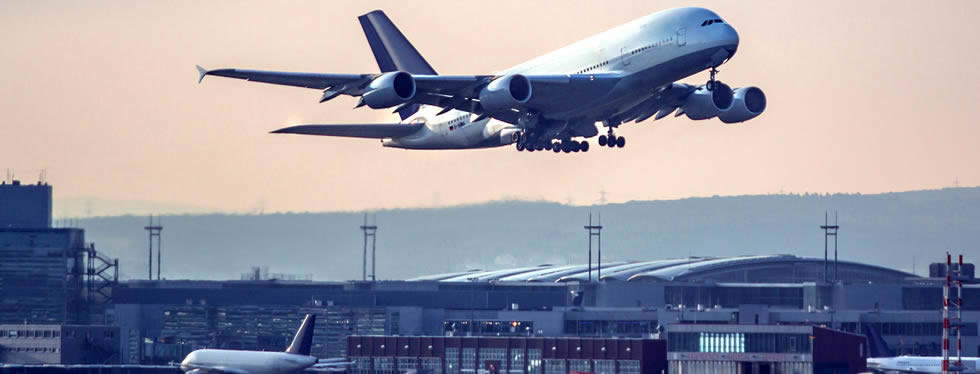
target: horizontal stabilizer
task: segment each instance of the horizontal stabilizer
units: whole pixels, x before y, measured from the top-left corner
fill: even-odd
[[[342,124],[320,125],[299,125],[276,130],[271,132],[279,134],[283,133],[294,134],[345,137],[381,139],[402,137],[410,135],[420,130],[423,124]]]

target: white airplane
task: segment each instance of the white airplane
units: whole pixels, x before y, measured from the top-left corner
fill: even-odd
[[[607,128],[607,134],[597,137],[599,146],[624,147],[625,138],[615,135],[614,128],[631,121],[641,122],[649,118],[660,119],[672,113],[696,120],[718,118],[725,123],[739,123],[756,117],[765,110],[767,101],[762,90],[752,86],[734,89],[715,79],[718,67],[733,57],[739,44],[738,33],[716,13],[705,8],[685,7],[658,12],[638,19],[498,73],[481,75],[439,75],[382,11],[374,11],[358,17],[382,74],[326,74],[227,69],[208,70],[198,66],[199,82],[209,75],[322,90],[321,103],[343,95],[360,97],[356,107],[395,108],[402,121],[392,124],[299,125],[276,130],[272,133],[285,133],[381,139],[384,146],[411,149],[465,149],[503,146],[515,143],[517,150],[567,152],[589,151],[589,142],[577,140],[598,135],[597,121]],[[674,82],[709,69],[709,81],[700,87]]]
[[[196,350],[188,354],[180,364],[180,369],[187,374],[280,374],[295,373],[300,371],[331,372],[343,371],[351,363],[343,359],[332,359],[320,360],[310,355],[315,319],[315,315],[308,314],[296,334],[290,346],[283,352],[267,352],[209,349]]]
[[[871,358],[867,359],[867,368],[872,371],[878,373],[918,373],[929,374],[934,373],[939,374],[943,373],[942,366],[942,357],[932,356],[928,357],[922,356],[899,356],[897,357],[891,357]],[[977,373],[977,357],[963,357],[961,366],[956,371],[956,358],[950,358],[952,370],[953,372],[973,374]]]

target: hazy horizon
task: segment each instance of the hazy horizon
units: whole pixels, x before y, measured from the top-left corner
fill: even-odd
[[[0,171],[11,168],[22,181],[32,182],[43,168],[55,190],[57,217],[101,215],[99,202],[127,202],[130,209],[242,212],[354,211],[404,207],[451,206],[506,199],[543,200],[583,205],[599,200],[603,190],[609,202],[792,192],[869,193],[980,185],[977,95],[980,73],[967,65],[980,55],[971,45],[980,45],[980,26],[973,19],[980,11],[980,1],[953,1],[934,4],[912,1],[746,2],[742,1],[574,3],[553,0],[538,2],[428,2],[424,8],[403,1],[254,3],[222,2],[46,2],[8,1],[0,4],[0,66],[7,75],[0,89],[0,112],[5,113],[0,150]],[[500,70],[653,12],[691,4],[714,9],[741,34],[737,56],[721,68],[720,79],[734,86],[755,85],[765,90],[769,103],[766,114],[741,125],[673,118],[623,126],[618,133],[629,138],[626,149],[596,149],[584,154],[521,154],[510,148],[468,151],[410,151],[381,148],[377,141],[267,134],[272,130],[293,123],[381,122],[391,120],[390,111],[353,110],[350,97],[318,105],[319,91],[210,78],[198,86],[195,65],[313,72],[368,73],[379,71],[355,17],[373,9],[384,9],[440,74],[478,74]],[[698,74],[685,82],[703,83],[707,74]]]

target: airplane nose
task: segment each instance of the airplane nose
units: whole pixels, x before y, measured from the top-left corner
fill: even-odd
[[[723,38],[724,42],[729,53],[729,58],[734,55],[738,48],[739,42],[739,36],[737,32],[733,27],[726,23],[724,25]]]

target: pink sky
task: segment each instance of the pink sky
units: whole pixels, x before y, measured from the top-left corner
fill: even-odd
[[[0,68],[4,73],[0,93],[0,169],[11,169],[28,182],[43,168],[55,187],[57,216],[86,215],[66,202],[76,200],[153,202],[187,211],[328,211],[461,204],[509,198],[540,199],[589,205],[605,190],[610,202],[703,196],[789,192],[879,192],[980,184],[978,110],[980,75],[972,64],[980,58],[980,1],[866,1],[573,2],[561,1],[441,2],[163,2],[54,2],[6,1],[0,4]],[[386,111],[354,110],[351,97],[317,105],[318,91],[211,78],[198,85],[194,65],[319,72],[368,73],[378,69],[355,17],[376,8],[384,9],[436,69],[443,74],[482,74],[502,69],[649,13],[687,4],[713,8],[739,31],[741,42],[737,56],[722,68],[721,79],[733,86],[754,85],[764,88],[770,102],[766,114],[742,125],[727,126],[716,120],[694,122],[681,117],[625,126],[618,132],[629,140],[622,150],[596,149],[585,154],[517,153],[512,147],[472,151],[410,151],[381,148],[377,141],[276,135],[267,132],[294,123],[380,122],[390,120]],[[123,213],[111,203],[101,203],[90,212],[97,215]],[[703,83],[706,72],[688,80]]]

